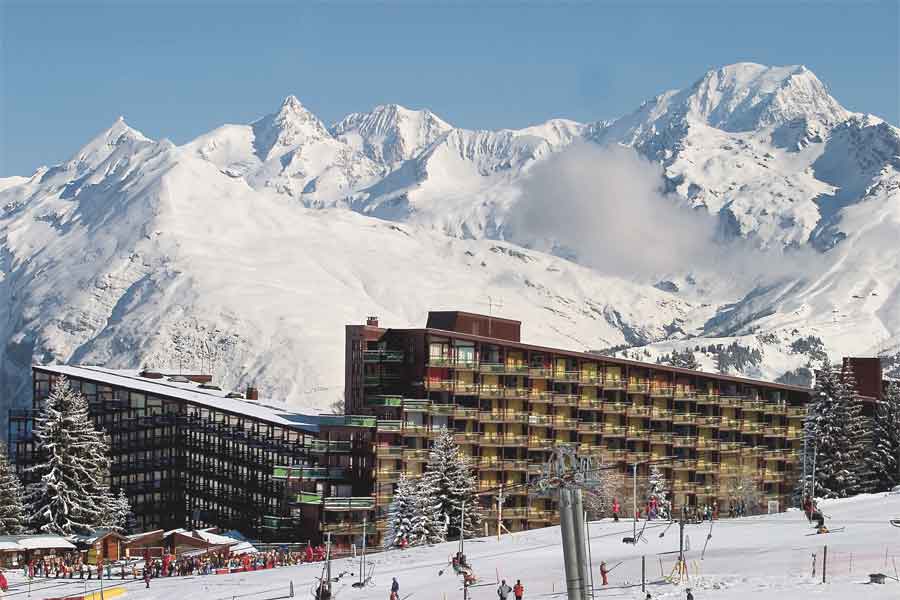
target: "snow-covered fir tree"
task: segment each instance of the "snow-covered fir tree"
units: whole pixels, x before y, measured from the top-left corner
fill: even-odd
[[[5,444],[0,443],[0,535],[9,535],[22,533],[27,525],[23,502],[23,489],[20,481],[9,461]]]
[[[648,477],[646,499],[649,504],[655,498],[657,507],[657,517],[663,519],[669,519],[671,514],[671,503],[668,497],[669,485],[664,475],[657,465],[651,465]]]
[[[417,491],[417,482],[401,474],[389,508],[387,528],[384,544],[386,548],[401,546],[405,543],[411,545],[416,541],[413,531],[417,518],[416,512],[419,504],[419,497]]]
[[[813,397],[810,403],[806,420],[804,425],[808,452],[815,454],[815,470],[814,495],[818,497],[835,498],[848,496],[859,492],[864,479],[865,465],[862,441],[866,438],[866,427],[861,404],[856,395],[855,377],[849,367],[843,371],[826,360],[817,374]],[[807,466],[811,467],[812,461],[807,456]]]
[[[31,526],[40,532],[64,535],[90,532],[99,527],[121,526],[122,514],[118,498],[111,492],[107,484],[110,466],[108,441],[105,436],[94,427],[89,415],[87,402],[84,397],[72,391],[66,379],[61,376],[55,383],[35,422],[34,430],[35,446],[38,462],[28,470],[39,478],[37,482],[29,485],[26,494],[26,512]]]
[[[466,536],[477,534],[481,521],[481,512],[476,494],[477,488],[476,479],[468,457],[461,453],[453,438],[452,432],[444,429],[435,441],[420,486],[420,492],[430,503],[434,510],[432,514],[438,519],[449,524],[446,534],[450,537],[458,537],[460,533],[461,511],[465,501],[465,520],[463,527]]]
[[[873,493],[889,490],[900,483],[900,386],[893,381],[887,387],[881,401],[877,403],[874,416],[872,420],[872,441],[866,457],[867,470],[869,476],[865,490]]]
[[[440,512],[440,503],[435,501],[436,496],[430,487],[431,483],[422,478],[418,482],[415,501],[415,513],[412,524],[412,530],[415,543],[420,544],[429,544],[440,543],[447,540],[447,517]]]
[[[583,497],[584,506],[590,519],[604,518],[611,515],[614,499],[621,497],[621,488],[624,481],[620,473],[606,465],[601,465],[592,472],[593,484],[586,488]]]

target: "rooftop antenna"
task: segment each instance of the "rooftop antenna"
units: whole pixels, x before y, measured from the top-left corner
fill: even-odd
[[[488,337],[492,337],[492,317],[494,308],[503,308],[502,298],[495,298],[489,295],[487,297],[488,301],[479,303],[488,306]]]

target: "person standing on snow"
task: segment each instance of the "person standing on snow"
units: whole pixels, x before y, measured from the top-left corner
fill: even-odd
[[[512,590],[508,585],[504,578],[501,583],[497,590],[497,593],[500,600],[508,600],[509,595]]]
[[[602,579],[602,585],[607,587],[608,583],[608,570],[605,561],[602,561],[600,565],[600,572]]]
[[[690,588],[689,587],[686,591],[686,600],[694,600],[694,597]]]
[[[524,595],[524,588],[522,585],[520,580],[518,580],[513,588],[513,592],[516,600],[522,600]]]
[[[392,580],[390,598],[392,600],[398,600],[399,596],[399,583],[395,576]]]
[[[614,522],[618,522],[619,520],[620,505],[616,497],[613,501],[612,509]]]

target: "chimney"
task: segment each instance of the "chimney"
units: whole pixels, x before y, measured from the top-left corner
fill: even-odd
[[[258,389],[253,386],[248,386],[246,391],[245,398],[248,400],[258,400],[259,396]]]
[[[366,321],[366,325],[370,327],[378,327],[379,325],[379,320],[377,316],[368,316]]]

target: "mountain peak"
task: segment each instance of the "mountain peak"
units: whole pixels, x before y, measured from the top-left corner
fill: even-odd
[[[288,95],[282,103],[278,112],[264,117],[251,124],[254,134],[254,145],[257,156],[264,161],[274,156],[283,154],[292,149],[310,142],[316,141],[330,137],[325,125],[293,95]]]
[[[382,104],[375,106],[370,112],[350,114],[331,127],[331,133],[365,154],[377,162],[389,165],[411,158],[448,131],[453,130],[452,126],[427,109],[410,109],[398,104]]]
[[[825,86],[812,71],[802,65],[769,66],[748,62],[743,62],[720,67],[709,71],[691,87],[683,92],[686,108],[689,113],[715,127],[728,131],[747,131],[763,127],[782,124],[798,118],[810,119],[830,124],[846,119],[849,114],[828,92]]]
[[[151,143],[152,141],[137,130],[127,124],[123,116],[119,116],[111,126],[97,135],[77,152],[69,161],[80,171],[98,165],[118,148],[128,145]]]

